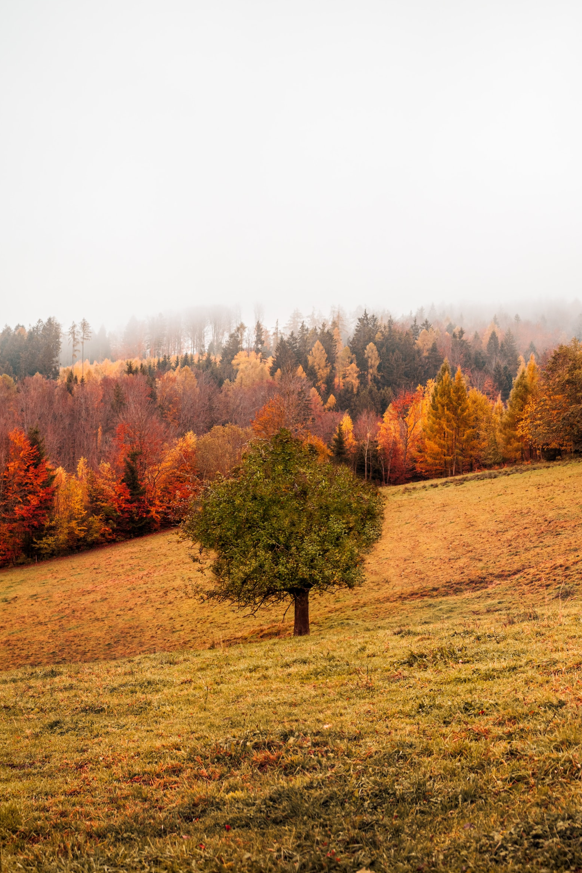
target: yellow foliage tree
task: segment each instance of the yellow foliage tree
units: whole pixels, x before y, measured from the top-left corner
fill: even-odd
[[[420,333],[416,342],[416,346],[421,350],[422,354],[426,357],[434,342],[437,341],[438,336],[436,331],[431,327],[429,330],[423,329]]]
[[[241,428],[235,425],[228,424],[223,426],[216,426],[208,433],[198,439],[197,448],[197,462],[200,473],[204,479],[212,480],[219,475],[226,476],[240,463],[244,449],[254,436],[251,428]]]
[[[336,374],[335,381],[336,387],[340,390],[348,386],[355,394],[358,390],[359,384],[359,372],[355,358],[348,346],[344,346],[336,360]]]
[[[331,367],[329,363],[325,349],[320,341],[317,340],[308,356],[308,360],[309,364],[313,369],[316,375],[316,384],[321,392],[325,389],[327,379],[331,371]]]
[[[271,378],[269,370],[269,361],[264,359],[260,352],[250,351],[239,351],[232,360],[232,365],[237,372],[234,384],[242,388],[251,387],[256,384],[267,381]]]
[[[508,401],[507,410],[503,418],[501,427],[504,459],[514,463],[531,459],[534,450],[527,431],[522,425],[524,421],[528,404],[537,397],[539,382],[539,370],[533,353],[527,365],[522,357],[520,361],[520,366]]]
[[[380,357],[377,348],[373,342],[370,342],[366,347],[364,354],[368,364],[368,372],[367,376],[368,380],[368,385],[372,384],[374,379],[378,377],[378,369],[380,362]]]
[[[348,412],[346,412],[340,422],[339,426],[341,429],[343,436],[345,451],[347,456],[353,464],[355,461],[357,446],[357,442],[354,435],[353,422]]]
[[[423,446],[416,465],[426,475],[439,476],[449,476],[461,473],[467,468],[467,457],[468,447],[473,437],[465,380],[459,367],[453,380],[448,360],[445,360],[435,382],[430,402],[426,410],[426,416],[423,426]]]
[[[499,462],[500,458],[496,453],[498,444],[498,420],[494,415],[494,408],[489,398],[477,389],[473,388],[468,392],[467,398],[470,426],[465,445],[464,459],[468,469],[475,469],[481,465],[489,466]]]
[[[102,526],[99,519],[90,516],[88,510],[88,496],[86,480],[86,461],[82,457],[78,466],[78,477],[68,473],[61,467],[57,468],[54,475],[55,496],[51,516],[43,536],[38,542],[39,551],[44,556],[63,555],[81,549],[98,541]]]

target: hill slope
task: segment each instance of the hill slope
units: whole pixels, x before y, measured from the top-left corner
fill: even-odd
[[[312,600],[312,619],[315,631],[332,628],[341,620],[367,620],[400,616],[407,601],[456,593],[475,596],[479,591],[508,584],[511,596],[521,589],[530,596],[563,585],[565,591],[581,577],[582,553],[580,529],[582,518],[582,464],[572,463],[534,468],[521,468],[477,476],[385,490],[387,501],[384,535],[367,562],[367,584],[355,592],[334,594]],[[29,567],[0,571],[0,667],[106,659],[144,653],[203,647],[244,639],[288,634],[292,626],[290,613],[283,622],[284,608],[265,610],[254,620],[225,605],[201,604],[191,589],[195,573],[185,545],[172,533],[164,533]]]
[[[571,870],[582,868],[582,723],[582,626],[579,613],[582,464],[567,464],[509,476],[389,491],[385,535],[369,562],[368,583],[354,594],[315,601],[313,636],[252,641],[252,634],[288,632],[274,611],[262,626],[182,596],[190,564],[168,534],[45,565],[0,574],[3,646],[15,664],[29,659],[44,666],[23,666],[0,673],[0,836],[3,871],[254,871]],[[85,662],[48,666],[52,652],[61,663],[83,655]],[[46,622],[36,640],[33,616]],[[216,649],[200,650],[212,638]]]

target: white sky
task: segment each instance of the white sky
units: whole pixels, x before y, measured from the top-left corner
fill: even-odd
[[[237,0],[0,0],[0,324],[28,323],[53,314],[65,322],[83,317],[113,325],[128,317],[212,302],[241,305],[243,314],[261,301],[268,321],[296,306],[304,310],[364,304],[401,311],[432,302],[539,298],[571,300],[582,296],[582,3],[556,0],[378,0]]]

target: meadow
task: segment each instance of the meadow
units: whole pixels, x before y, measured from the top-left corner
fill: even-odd
[[[580,607],[582,564],[582,463],[567,462],[510,469],[386,490],[385,533],[367,561],[367,581],[360,589],[313,599],[311,637],[292,638],[292,615],[277,607],[250,618],[231,608],[200,602],[191,583],[196,575],[185,545],[169,532],[47,563],[0,571],[0,870],[4,871],[357,871],[582,870],[582,629]]]

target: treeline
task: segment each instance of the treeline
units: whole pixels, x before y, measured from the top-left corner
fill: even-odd
[[[142,318],[132,317],[122,330],[107,332],[103,327],[93,335],[86,345],[86,354],[90,361],[127,359],[209,353],[214,356],[219,355],[229,335],[242,322],[237,308],[217,305],[191,307],[183,311]],[[518,348],[524,354],[531,342],[540,354],[573,337],[582,338],[582,312],[579,304],[574,303],[568,306],[559,306],[524,317],[500,313],[494,322],[502,333],[511,330]],[[255,319],[244,331],[243,344],[248,351],[254,346],[256,320],[263,324],[263,343],[269,355],[274,354],[281,336],[298,335],[302,322],[311,330],[325,321],[339,326],[343,342],[347,345],[363,309],[350,314],[336,307],[327,319],[319,313],[313,312],[307,317],[296,309],[285,324],[276,323],[267,328],[259,310]],[[472,340],[476,331],[483,340],[491,317],[486,318],[482,309],[454,312],[439,311],[432,305],[428,310],[420,309],[395,321],[396,326],[403,331],[428,322],[432,325],[439,345],[446,345],[445,333],[452,337],[453,330],[462,328],[467,339]],[[61,356],[63,366],[70,365],[75,352],[68,330]],[[381,322],[387,323],[390,318],[389,312],[375,312]]]
[[[347,464],[364,477],[388,485],[426,477],[451,476],[486,467],[582,451],[582,345],[575,340],[558,348],[541,368],[532,354],[527,364],[522,357],[507,403],[489,396],[471,383],[471,374],[444,361],[435,377],[415,389],[406,386],[394,392],[382,416],[370,404],[353,415],[334,401],[319,360],[315,385],[293,357],[291,365],[262,356],[261,352],[238,351],[232,360],[232,378],[217,386],[215,369],[224,362],[207,359],[116,365],[121,372],[104,374],[90,368],[85,381],[73,381],[70,373],[55,381],[37,374],[17,383],[5,374],[0,379],[0,564],[58,555],[105,542],[141,535],[179,522],[204,479],[227,474],[238,463],[249,440],[268,438],[284,427],[306,440],[321,457]],[[341,398],[347,382],[353,395],[380,389],[357,366],[357,356],[350,350],[352,370],[335,372],[333,387]],[[367,343],[365,360],[376,365]]]
[[[306,372],[313,335],[320,332],[325,319],[313,312],[308,318],[296,310],[282,328],[277,322],[268,329],[259,317],[251,326],[242,325],[236,308],[212,305],[192,307],[182,312],[139,319],[133,316],[122,331],[108,331],[102,326],[95,332],[85,319],[64,328],[54,318],[26,328],[22,325],[7,327],[0,333],[0,371],[18,380],[37,372],[55,379],[60,367],[71,367],[78,363],[82,372],[86,363],[126,360],[171,359],[208,354],[212,358],[228,356],[235,332],[240,349],[259,350],[267,357],[275,356],[282,339],[294,346],[295,355]],[[377,313],[377,320],[383,328],[390,324],[400,336],[408,332],[425,359],[434,342],[440,357],[473,372],[475,380],[493,379],[487,391],[500,390],[506,399],[516,367],[516,352],[528,358],[532,352],[538,357],[574,336],[582,340],[582,316],[579,305],[574,304],[528,319],[502,314],[489,324],[479,312],[451,315],[431,307],[427,314],[424,309],[394,321],[388,313]],[[350,347],[358,359],[358,368],[363,371],[362,348],[357,349],[362,311],[349,315],[337,308],[326,322],[332,334],[337,328],[343,345]],[[399,351],[392,342],[387,356],[379,349],[381,360],[379,371],[381,378],[390,366],[397,371],[401,365],[397,354],[402,353],[409,373],[416,368],[416,377],[422,382],[424,368],[411,364],[409,347]],[[321,341],[330,362],[335,351],[323,336]],[[389,354],[396,354],[396,358],[388,363]],[[368,338],[375,343],[375,335]]]
[[[308,440],[320,455],[348,464],[363,477],[388,485],[425,477],[454,475],[476,469],[581,450],[582,358],[580,343],[562,344],[541,362],[518,321],[503,330],[496,320],[468,340],[462,328],[412,319],[408,327],[364,312],[348,336],[340,318],[310,326],[299,320],[287,333],[270,333],[259,320],[251,331],[239,323],[224,337],[219,354],[203,351],[90,364],[82,358],[63,370],[57,367],[60,327],[52,318],[27,331],[6,329],[2,334],[1,359],[12,372],[0,376],[0,563],[61,554],[100,543],[138,535],[177,523],[204,479],[231,471],[251,438],[267,438],[284,427]],[[84,322],[68,330],[74,346],[91,340],[91,326]],[[513,329],[522,339],[519,347]]]
[[[44,323],[41,319],[27,330],[20,324],[13,329],[6,325],[0,333],[0,373],[19,380],[38,373],[50,379],[58,379],[60,368],[59,362],[62,340],[62,331],[60,323],[55,318],[49,318]]]

